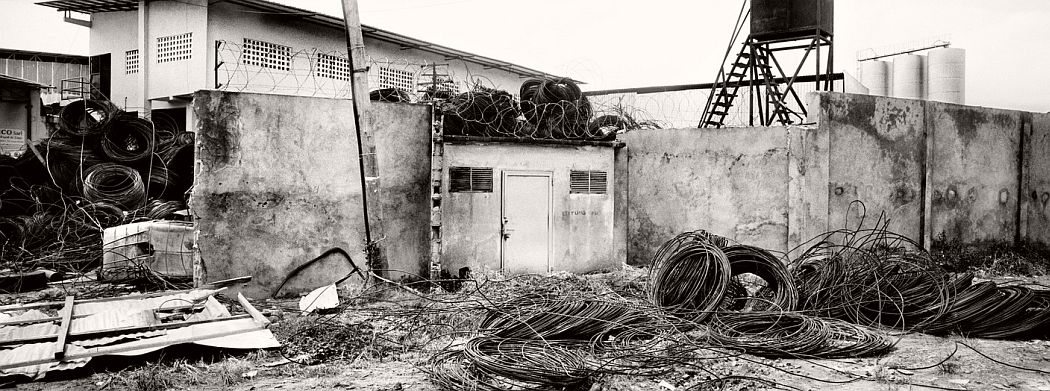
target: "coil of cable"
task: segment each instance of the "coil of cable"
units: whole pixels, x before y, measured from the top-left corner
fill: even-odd
[[[126,163],[134,163],[142,161],[148,158],[153,154],[155,143],[153,125],[149,120],[135,117],[119,116],[111,121],[100,142],[102,152],[110,159],[115,162]]]
[[[757,247],[745,245],[731,245],[722,249],[728,260],[731,272],[731,276],[735,279],[744,274],[752,274],[765,281],[765,288],[758,292],[770,292],[772,297],[766,298],[753,297],[745,308],[765,310],[795,311],[799,300],[799,294],[794,282],[794,278],[783,263],[772,254],[765,250]]]
[[[693,233],[680,235],[665,243],[657,252],[650,265],[650,299],[653,304],[678,317],[695,322],[703,322],[720,306],[726,294],[731,279],[729,262],[722,250]]]
[[[520,88],[521,110],[526,121],[535,128],[537,137],[561,139],[565,138],[574,139],[601,139],[609,136],[600,134],[595,135],[588,132],[588,124],[592,115],[592,109],[589,101],[572,79],[564,78],[533,78],[525,81]]]
[[[132,210],[138,208],[144,203],[146,197],[144,184],[138,172],[132,168],[114,163],[103,163],[94,166],[87,170],[84,177],[83,194],[85,198],[91,202],[108,202],[119,206],[126,210]]]
[[[480,87],[474,90],[458,94],[450,100],[443,111],[445,120],[444,126],[445,134],[452,135],[485,136],[513,136],[517,127],[517,118],[520,113],[518,106],[511,94],[505,91]]]
[[[892,348],[892,343],[882,334],[870,329],[838,320],[827,320],[792,312],[732,312],[717,314],[712,318],[710,328],[710,337],[713,342],[724,347],[743,350],[748,353],[770,358],[833,358],[874,356],[884,354]]]
[[[86,99],[74,101],[62,108],[59,113],[59,120],[60,130],[71,136],[82,137],[101,134],[120,111],[110,101]]]

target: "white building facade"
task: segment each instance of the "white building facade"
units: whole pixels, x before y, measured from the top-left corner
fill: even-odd
[[[60,0],[37,3],[67,12],[67,20],[90,27],[90,59],[104,70],[92,83],[102,94],[127,111],[145,114],[157,110],[172,110],[174,116],[184,116],[186,123],[192,123],[191,110],[186,110],[194,91],[208,89],[338,98],[350,98],[350,73],[343,19],[262,0],[230,0],[215,2],[204,0]],[[543,72],[363,25],[371,89],[396,88],[417,98],[428,86],[437,85],[436,89],[456,93],[478,86],[503,90],[516,94],[522,82],[529,77],[548,76]],[[69,12],[90,14],[90,21],[74,20]]]

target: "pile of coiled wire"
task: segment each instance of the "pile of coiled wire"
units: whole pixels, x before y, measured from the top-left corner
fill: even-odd
[[[520,100],[506,91],[477,86],[471,91],[461,93],[437,103],[443,118],[444,134],[451,135],[567,140],[592,140],[605,141],[614,140],[618,130],[640,125],[616,115],[607,115],[592,120],[593,110],[589,101],[574,81],[566,78],[533,78],[525,81],[520,88]]]
[[[573,139],[597,138],[589,134],[588,123],[592,115],[592,109],[590,103],[579,88],[571,79],[563,78],[547,78],[537,79],[527,79],[520,88],[520,92],[522,112],[527,123],[535,129],[536,136],[540,138]]]
[[[174,122],[161,119],[156,123],[122,112],[109,102],[101,100],[79,100],[66,105],[59,113],[59,129],[49,138],[37,141],[18,158],[0,157],[0,256],[5,262],[4,267],[22,271],[45,266],[57,271],[82,272],[101,263],[101,229],[141,220],[171,218],[174,212],[183,209],[186,193],[192,184],[193,136],[188,132],[180,132]]]
[[[768,357],[853,357],[882,354],[894,346],[879,330],[939,334],[954,333],[973,337],[996,338],[1045,338],[1050,327],[1050,290],[1013,284],[999,286],[991,282],[973,283],[973,274],[951,274],[942,269],[921,246],[901,235],[888,231],[882,218],[872,228],[835,230],[816,236],[795,260],[783,260],[760,248],[729,243],[727,239],[702,231],[682,233],[661,245],[650,264],[650,302],[671,316],[697,323],[707,323],[714,344]]]
[[[655,306],[676,317],[697,323],[707,322],[712,342],[723,347],[769,357],[810,357],[814,358],[859,357],[887,353],[892,347],[890,340],[874,330],[835,320],[823,319],[798,312],[799,294],[795,281],[785,264],[767,250],[752,246],[732,244],[726,239],[702,230],[680,234],[663,244],[656,252],[650,266],[650,299]]]
[[[518,128],[517,118],[520,114],[518,104],[512,95],[505,91],[479,87],[474,90],[462,93],[455,96],[444,105],[444,132],[448,135],[462,135],[492,137],[512,137]]]

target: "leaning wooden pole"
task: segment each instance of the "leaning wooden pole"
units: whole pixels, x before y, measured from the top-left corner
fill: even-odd
[[[365,222],[366,255],[370,271],[381,276],[380,270],[385,269],[386,261],[377,244],[384,236],[381,215],[379,166],[376,151],[374,132],[372,126],[368,85],[368,67],[365,60],[366,55],[359,15],[357,0],[342,0],[350,68],[352,72],[351,82],[353,116],[357,139],[362,191],[362,211]]]

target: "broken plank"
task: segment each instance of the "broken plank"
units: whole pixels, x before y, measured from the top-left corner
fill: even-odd
[[[70,295],[65,297],[65,303],[61,310],[60,316],[62,318],[57,336],[57,340],[55,346],[54,355],[56,359],[62,359],[65,354],[67,337],[71,326],[74,302],[74,296]]]

